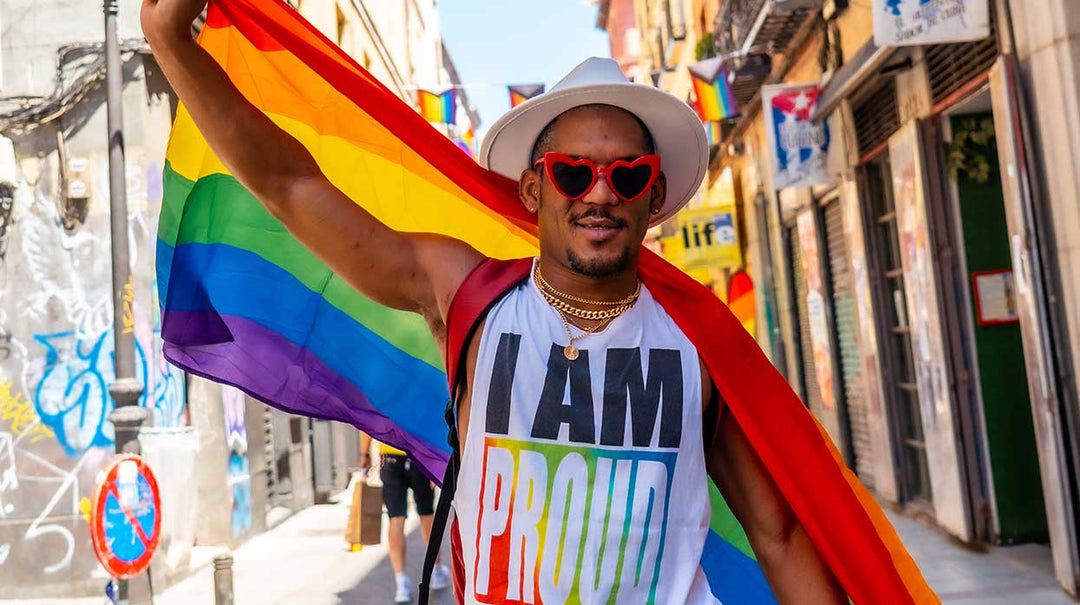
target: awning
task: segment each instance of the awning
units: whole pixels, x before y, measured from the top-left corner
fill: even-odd
[[[836,72],[819,96],[816,109],[811,119],[814,123],[819,122],[827,118],[843,99],[847,97],[855,87],[863,83],[880,69],[893,55],[898,49],[894,47],[877,47],[872,38],[848,61]]]

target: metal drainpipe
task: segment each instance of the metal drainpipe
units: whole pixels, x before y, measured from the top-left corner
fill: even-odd
[[[113,282],[114,340],[116,379],[108,388],[116,406],[108,416],[115,428],[115,452],[138,453],[138,429],[148,415],[147,411],[136,403],[142,391],[142,384],[135,378],[134,341],[133,290],[129,257],[122,111],[123,69],[117,30],[118,0],[104,0],[108,145],[109,155],[110,212]],[[128,581],[119,580],[119,605],[126,605],[128,601]]]

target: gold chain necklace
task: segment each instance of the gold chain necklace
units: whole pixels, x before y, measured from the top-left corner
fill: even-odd
[[[564,349],[564,355],[568,360],[573,361],[579,357],[580,353],[579,349],[574,345],[574,341],[579,340],[593,333],[600,331],[612,322],[614,318],[607,319],[587,329],[583,329],[582,333],[576,336],[572,334],[570,323],[566,315],[559,311],[559,315],[563,322],[568,338],[568,343]]]
[[[534,281],[545,299],[558,313],[563,322],[569,342],[564,349],[564,356],[571,361],[578,359],[580,352],[573,342],[604,329],[616,318],[634,306],[640,294],[640,281],[635,292],[628,297],[620,301],[591,301],[563,293],[550,286],[541,275],[538,263],[534,275]],[[568,315],[600,322],[595,325],[583,330],[581,334],[575,336],[572,332]],[[589,304],[610,306],[615,304],[614,308],[602,310],[593,310],[579,309],[556,297],[556,294],[578,302]]]
[[[641,285],[639,281],[636,291],[623,299],[616,301],[599,301],[581,298],[560,291],[550,285],[542,275],[540,271],[539,263],[537,263],[534,273],[535,279],[541,291],[559,298],[565,300],[597,306],[619,306],[627,304],[632,304],[639,297]]]
[[[583,319],[596,321],[612,319],[620,315],[632,307],[635,301],[630,302],[611,309],[597,310],[586,310],[575,307],[553,296],[546,292],[541,291],[541,293],[549,304],[561,312],[576,317]]]

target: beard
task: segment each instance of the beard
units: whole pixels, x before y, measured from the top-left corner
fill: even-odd
[[[602,258],[580,259],[572,250],[567,250],[567,257],[569,268],[577,274],[590,278],[606,278],[626,270],[630,264],[630,255],[628,250],[624,249],[616,258]]]

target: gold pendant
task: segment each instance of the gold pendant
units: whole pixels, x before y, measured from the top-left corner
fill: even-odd
[[[573,361],[579,358],[579,351],[572,342],[564,348],[564,355],[568,360]]]

